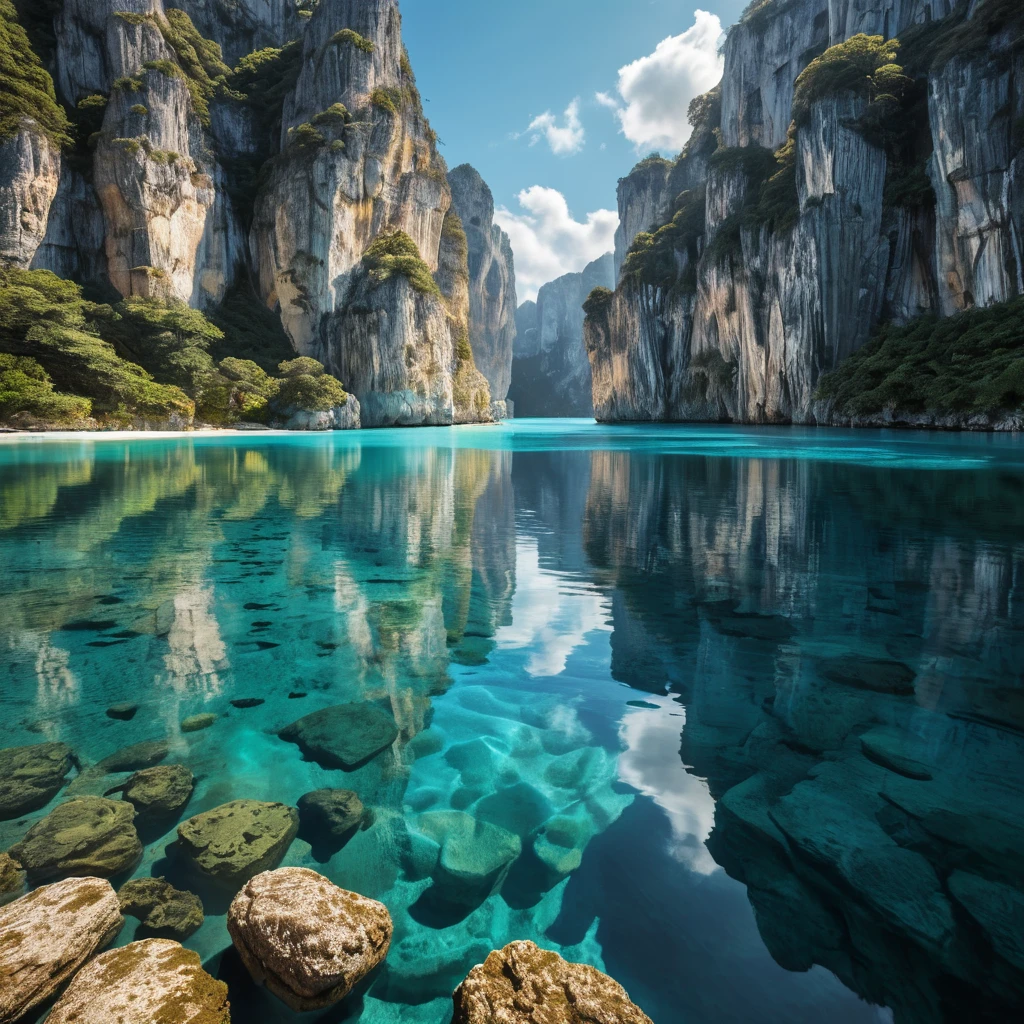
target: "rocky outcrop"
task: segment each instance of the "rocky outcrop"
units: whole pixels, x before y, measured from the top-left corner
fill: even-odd
[[[615,298],[588,327],[596,414],[602,420],[716,420],[755,423],[851,423],[814,398],[821,379],[867,342],[879,324],[1007,301],[1024,292],[1020,199],[1022,89],[1019,16],[999,12],[993,0],[969,6],[885,0],[773,0],[749,11],[725,42],[725,73],[718,93],[702,100],[693,140],[675,164],[649,159],[619,184],[621,230],[615,251],[620,283]],[[904,38],[897,57],[912,80],[895,109],[849,92],[818,92],[790,138],[796,78],[827,49],[861,32]],[[637,259],[625,274],[626,258],[638,235],[661,227],[646,262]],[[998,416],[981,418],[988,429],[1012,422]],[[942,425],[940,417],[909,414],[911,420]],[[901,423],[906,417],[895,407],[888,420]],[[950,425],[969,426],[967,412]]]
[[[193,893],[176,889],[162,878],[143,878],[127,882],[118,892],[118,897],[123,914],[137,918],[148,936],[183,941],[199,930],[204,921],[204,913],[201,900]]]
[[[158,1021],[201,1022],[205,1024],[231,1024],[227,985],[214,979],[202,969],[199,954],[183,948],[179,943],[161,939],[148,939],[102,954],[80,971],[47,1019],[55,1024],[74,1024],[83,1020],[96,1024],[151,1024]]]
[[[12,847],[10,853],[23,866],[33,883],[76,875],[92,875],[105,878],[130,870],[138,863],[143,849],[134,825],[135,810],[130,803],[86,796],[61,803],[48,815],[32,827],[21,842]]]
[[[366,818],[366,809],[356,793],[346,789],[321,789],[303,795],[297,802],[300,819],[299,837],[310,843],[315,855],[319,849],[329,854],[340,850],[356,830],[365,824]]]
[[[0,858],[0,907],[24,895],[26,880],[26,874],[19,863],[6,853],[1,853]]]
[[[179,825],[177,832],[180,847],[189,865],[200,873],[227,886],[238,887],[253,876],[276,867],[283,858],[297,833],[299,821],[297,809],[278,803],[268,803],[250,800],[236,800],[195,816]]]
[[[507,398],[512,377],[513,346],[516,335],[516,296],[514,260],[509,237],[494,221],[494,202],[492,192],[475,169],[466,163],[454,169],[448,175],[453,207],[461,221],[467,237],[470,290],[469,336],[475,364],[487,380],[499,419],[504,415],[501,405]]]
[[[581,273],[568,274],[542,287],[535,304],[524,304],[517,317],[524,330],[517,336],[513,366],[513,384],[510,394],[520,417],[588,417],[593,415],[592,376],[583,336],[584,316],[583,303],[595,287],[614,288],[614,257],[609,253],[589,264]]]
[[[543,1019],[568,1024],[651,1024],[650,1018],[631,1002],[627,993],[617,982],[589,965],[568,963],[556,953],[540,949],[533,942],[519,941],[491,953],[483,964],[474,968],[455,992],[453,1024],[529,1024]]]
[[[298,745],[304,756],[326,768],[339,768],[349,771],[354,770],[388,749],[398,737],[398,729],[392,713],[370,703],[353,703],[333,706],[311,714],[289,725],[279,733],[281,739]]]
[[[25,1019],[29,1012],[49,1001],[86,961],[116,938],[123,924],[117,898],[109,882],[94,878],[73,878],[37,889],[0,910],[0,1014],[0,1023],[9,1024]]]
[[[349,395],[345,403],[328,410],[317,411],[295,410],[287,414],[282,424],[283,429],[315,432],[358,429],[362,426],[360,405],[355,396]]]
[[[337,887],[321,875],[304,868],[287,868],[262,874],[252,879],[234,899],[228,912],[228,928],[234,945],[254,980],[265,986],[298,1013],[324,1008],[341,1000],[386,957],[394,928],[388,910],[382,904]]]
[[[64,743],[47,743],[0,750],[0,820],[9,820],[45,806],[64,786],[68,775],[77,761],[73,751]]]
[[[184,809],[191,797],[195,782],[192,772],[182,765],[166,765],[145,769],[132,775],[123,786],[109,793],[120,791],[124,800],[132,804],[139,818],[155,820],[176,816]]]
[[[61,156],[59,148],[44,133],[34,130],[31,123],[25,123],[17,134],[0,142],[0,259],[22,267],[30,266],[46,234],[51,208],[59,186],[61,169]]]

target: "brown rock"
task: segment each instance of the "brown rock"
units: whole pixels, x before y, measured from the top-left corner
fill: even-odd
[[[5,853],[0,853],[0,907],[6,905],[24,894],[25,888],[26,874],[19,863]]]
[[[302,868],[284,868],[254,877],[233,900],[228,916],[228,929],[236,948],[251,975],[294,1010],[302,1012],[326,1007],[342,999],[386,957],[394,930],[390,916],[383,904],[341,889],[316,872]]]
[[[63,743],[45,743],[0,750],[0,820],[9,820],[45,806],[64,785],[66,776],[76,762],[74,752]]]
[[[138,863],[143,849],[133,823],[135,814],[132,804],[96,797],[83,797],[62,803],[32,827],[22,841],[11,848],[10,854],[22,864],[33,882],[77,875],[109,877],[130,869]]]
[[[180,728],[183,733],[191,733],[201,731],[212,727],[217,721],[217,715],[212,713],[204,713],[192,716],[185,719],[181,722]]]
[[[177,816],[184,809],[192,795],[195,780],[191,771],[183,765],[174,764],[153,767],[137,772],[129,778],[121,789],[123,798],[132,804],[140,818],[157,819]]]
[[[10,1024],[51,998],[68,979],[92,956],[115,938],[123,924],[117,897],[108,881],[95,878],[71,878],[36,890],[0,910],[0,1024]]]
[[[625,990],[614,980],[589,965],[569,963],[553,952],[542,950],[531,942],[519,940],[489,955],[485,963],[474,968],[455,992],[453,1024],[652,1024],[649,1017],[631,1002]]]
[[[47,1019],[50,1024],[200,1024],[230,1024],[230,1015],[227,985],[214,979],[202,969],[199,955],[175,942],[163,939],[147,939],[106,953],[98,957],[78,973]]]
[[[163,878],[150,877],[129,881],[117,892],[123,914],[139,919],[144,929],[146,937],[162,938],[183,941],[196,932],[204,922],[204,911],[200,898],[192,892],[176,889]]]

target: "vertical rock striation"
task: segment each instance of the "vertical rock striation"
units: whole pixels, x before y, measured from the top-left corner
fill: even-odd
[[[604,420],[717,420],[758,423],[831,422],[832,408],[815,397],[819,381],[865,343],[879,324],[1002,302],[1024,293],[1021,185],[1024,102],[1021,14],[999,0],[960,5],[899,0],[765,0],[731,31],[725,47],[725,73],[719,89],[691,106],[694,136],[676,163],[649,158],[619,184],[620,232],[616,242],[617,292],[587,323],[596,416]],[[858,33],[901,38],[897,56],[906,77],[897,83],[898,100],[879,89],[846,92],[838,85],[816,90],[797,111],[797,78],[814,60]]]
[[[523,303],[517,319],[522,326],[516,341],[511,396],[519,416],[562,417],[588,417],[593,415],[591,369],[583,339],[584,314],[583,303],[594,287],[614,288],[614,256],[609,252],[578,273],[565,275],[541,288],[536,303]]]

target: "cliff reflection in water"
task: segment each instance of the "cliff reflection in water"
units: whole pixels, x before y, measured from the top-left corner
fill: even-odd
[[[795,972],[823,964],[864,999],[893,1008],[896,1022],[1009,1021],[1024,1007],[1024,540],[1024,482],[1015,474],[899,471],[828,463],[676,458],[595,452],[584,526],[586,551],[597,575],[613,589],[612,672],[638,690],[674,694],[687,713],[679,753],[692,774],[706,779],[717,804],[708,850],[730,875],[746,883],[762,938],[778,963]]]
[[[85,770],[56,798],[109,791],[116,781],[94,765],[126,745],[160,739],[199,779],[186,817],[239,797],[293,803],[313,789],[340,785],[357,791],[373,822],[336,849],[297,839],[286,858],[389,905],[396,932],[385,970],[348,1018],[368,1024],[448,1024],[452,988],[492,949],[525,937],[611,972],[659,1024],[776,1020],[853,1024],[894,1018],[899,1024],[1012,1019],[1024,1003],[1024,473],[973,447],[953,470],[922,468],[944,450],[915,440],[918,469],[895,469],[896,446],[866,439],[854,465],[808,434],[756,434],[764,458],[747,457],[751,440],[737,433],[619,430],[612,439],[576,426],[471,432],[20,445],[0,449],[0,624],[7,747],[55,739],[72,745]],[[276,733],[313,709],[365,700],[392,712],[400,732],[394,747],[348,774],[307,762]],[[231,1002],[244,1018],[289,1024],[296,1018],[231,968],[222,908],[214,902],[189,946],[232,983]],[[492,866],[473,883],[453,886],[437,861],[438,836],[471,834],[465,857]],[[174,874],[174,827],[149,842],[137,875]],[[0,824],[0,851],[18,841],[52,806]],[[206,711],[219,715],[211,729],[183,736],[183,718]],[[131,722],[110,720],[105,709],[128,700],[144,708]]]

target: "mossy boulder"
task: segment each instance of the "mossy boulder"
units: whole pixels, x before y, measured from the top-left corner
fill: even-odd
[[[50,1024],[148,1024],[230,1024],[227,986],[204,971],[198,954],[170,940],[148,939],[102,954],[80,971],[47,1018]]]
[[[137,772],[130,777],[121,789],[123,798],[134,806],[140,818],[155,819],[174,817],[184,809],[192,795],[195,780],[192,772],[182,764],[156,766]]]
[[[161,877],[136,879],[128,882],[118,892],[122,914],[138,918],[149,937],[171,939],[183,941],[196,932],[204,923],[204,910],[200,898],[192,892],[177,889]]]
[[[269,803],[251,800],[236,800],[192,817],[177,828],[181,850],[192,866],[202,874],[227,885],[238,887],[257,874],[277,867],[297,834],[299,823],[298,809],[279,803]]]
[[[364,823],[366,812],[361,800],[355,792],[344,789],[321,789],[306,794],[298,800],[300,823],[299,836],[316,848],[321,848],[328,852],[336,852],[342,848],[353,832]]]
[[[324,767],[352,771],[366,763],[392,745],[398,736],[398,728],[392,715],[376,705],[364,702],[332,706],[313,713],[286,727],[279,734],[282,739],[297,744],[307,760],[314,761]]]
[[[204,730],[211,727],[216,723],[218,716],[212,713],[202,713],[187,718],[182,721],[180,727],[183,733],[192,733]]]
[[[26,870],[32,883],[71,876],[94,876],[105,878],[130,870],[138,863],[143,849],[134,825],[135,811],[131,804],[97,797],[81,797],[61,804],[31,828],[23,840],[10,849],[10,853]]]
[[[23,895],[25,888],[26,874],[19,863],[6,853],[0,853],[0,908]]]
[[[45,806],[65,784],[66,777],[77,762],[72,749],[63,743],[44,743],[0,750],[0,820],[9,820]]]
[[[70,784],[67,791],[67,796],[91,795],[102,795],[109,786],[106,776],[116,774],[139,771],[156,765],[166,759],[170,752],[170,746],[166,740],[150,740],[127,746],[103,758],[96,764],[84,769]]]
[[[116,894],[108,881],[96,878],[72,878],[37,889],[0,910],[0,1022],[8,1023],[36,1018],[32,1011],[46,1003],[87,960],[111,942],[121,930],[123,923]]]

